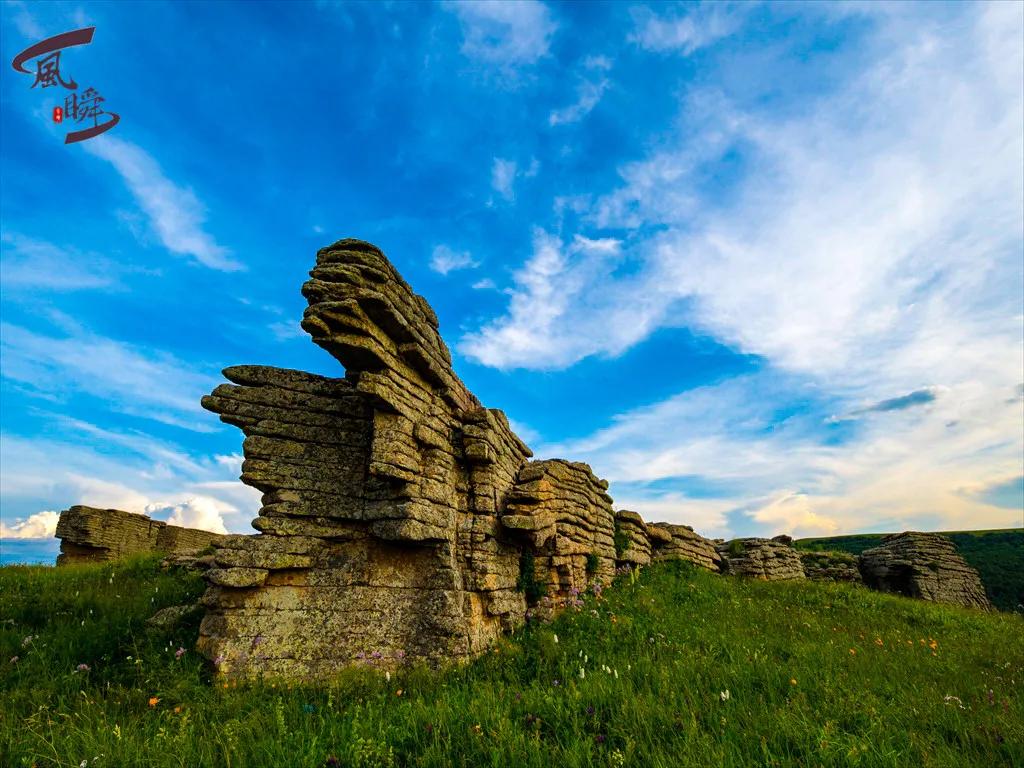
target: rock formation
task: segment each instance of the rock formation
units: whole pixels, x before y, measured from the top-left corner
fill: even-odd
[[[822,581],[840,581],[854,583],[862,583],[862,578],[859,570],[857,556],[844,552],[826,551],[828,552],[800,552],[800,558],[802,562],[805,574],[808,579]]]
[[[194,552],[207,547],[220,538],[219,534],[201,530],[177,526],[154,520],[144,515],[113,509],[100,509],[77,504],[60,513],[55,536],[61,540],[61,553],[57,559],[57,565],[115,560],[125,556],[150,552],[161,552],[173,555]]]
[[[557,461],[527,463],[532,452],[512,431],[502,411],[484,408],[456,376],[434,312],[423,298],[415,294],[378,249],[362,241],[344,240],[320,251],[303,293],[309,304],[301,326],[345,367],[345,378],[327,378],[302,372],[242,365],[224,371],[233,385],[219,385],[202,405],[245,432],[242,481],[264,492],[255,536],[231,536],[221,542],[210,570],[199,647],[225,674],[312,677],[364,660],[386,668],[408,657],[436,661],[464,659],[483,651],[501,633],[522,625],[527,607],[521,585],[525,550],[533,556],[530,565],[553,597],[584,590],[593,579],[609,578],[614,570],[613,517],[606,486],[586,465]]]
[[[977,572],[964,561],[951,540],[936,533],[904,532],[883,537],[881,546],[863,551],[859,559],[859,568],[865,584],[874,589],[933,601],[989,609],[991,605]]]
[[[778,580],[801,579],[805,577],[804,569],[799,555],[794,548],[783,542],[761,538],[741,538],[717,545],[717,550],[722,559],[722,573],[747,576],[768,580]]]
[[[652,559],[652,546],[651,535],[647,525],[637,512],[626,510],[617,510],[615,514],[615,532],[614,539],[617,567],[642,567],[648,565]]]
[[[696,534],[690,526],[662,523],[651,524],[647,526],[653,549],[653,559],[657,561],[669,559],[685,559],[702,567],[716,572],[722,569],[722,558],[711,541]]]

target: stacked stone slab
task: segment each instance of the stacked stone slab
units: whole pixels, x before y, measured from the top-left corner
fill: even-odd
[[[798,552],[787,543],[761,538],[741,538],[718,544],[717,550],[722,559],[721,568],[723,573],[769,580],[805,579],[804,569]]]
[[[647,525],[648,534],[652,544],[652,556],[654,561],[674,559],[683,559],[714,572],[721,570],[721,558],[713,542],[695,533],[690,526],[660,522]]]
[[[501,523],[507,530],[520,532],[534,556],[535,578],[544,586],[550,599],[565,598],[585,591],[594,581],[608,584],[614,575],[616,560],[614,541],[614,515],[606,481],[596,478],[587,464],[554,459],[530,462],[522,468],[501,517]]]
[[[362,660],[393,667],[400,659],[459,660],[481,652],[501,633],[522,624],[527,606],[518,588],[521,546],[499,520],[530,452],[500,411],[483,408],[452,371],[450,354],[439,334],[437,318],[424,299],[416,295],[377,248],[362,241],[344,240],[320,251],[303,293],[309,304],[302,327],[347,369],[344,379],[252,366],[231,367],[224,373],[235,385],[221,385],[202,404],[245,432],[242,480],[264,492],[263,505],[254,524],[260,536],[228,538],[217,551],[198,646],[225,673],[310,678]]]
[[[171,525],[140,514],[113,509],[102,509],[76,504],[60,514],[55,536],[61,540],[61,553],[57,559],[57,565],[115,560],[129,555],[156,552],[172,554],[190,553],[203,549],[219,539],[220,535],[211,532]]]
[[[936,533],[905,532],[884,537],[881,546],[863,551],[859,559],[859,568],[865,584],[874,589],[932,601],[990,609],[991,605],[977,572],[964,561],[951,540]]]
[[[862,583],[862,578],[859,570],[857,557],[849,553],[830,551],[820,552],[800,552],[800,557],[806,577],[811,580]]]
[[[648,565],[652,559],[652,545],[648,526],[637,512],[628,510],[617,510],[615,514],[615,539],[616,563],[618,567],[642,567]]]

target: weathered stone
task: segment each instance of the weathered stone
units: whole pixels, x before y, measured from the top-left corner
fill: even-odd
[[[799,553],[791,546],[777,541],[761,538],[741,538],[717,545],[717,550],[722,559],[721,568],[723,573],[746,576],[768,580],[785,580],[806,578]]]
[[[884,537],[881,546],[863,551],[859,559],[859,568],[865,584],[871,588],[932,601],[989,609],[991,606],[977,571],[966,563],[950,539],[935,533],[905,532]]]
[[[858,566],[858,560],[856,556],[845,552],[825,551],[821,552],[799,552],[800,557],[804,570],[806,578],[821,581],[838,581],[856,583],[861,583],[862,579]]]
[[[721,558],[711,541],[702,537],[687,526],[661,522],[647,525],[647,529],[653,546],[652,556],[654,561],[674,559],[683,559],[709,570],[717,572],[721,569]]]
[[[194,605],[180,605],[164,608],[158,611],[146,621],[146,625],[159,629],[170,629],[182,623],[185,619],[194,614],[200,609],[200,606]]]
[[[113,509],[100,509],[76,504],[60,514],[55,536],[61,540],[61,553],[57,559],[57,565],[85,562],[98,562],[114,560],[130,555],[161,551],[170,555],[192,553],[208,546],[219,538],[220,534],[177,526],[154,520],[144,515]]]
[[[641,567],[650,564],[652,557],[652,544],[647,525],[638,513],[627,510],[618,510],[615,514],[615,531],[614,538],[617,567]]]

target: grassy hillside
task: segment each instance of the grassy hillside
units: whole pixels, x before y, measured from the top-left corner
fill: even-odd
[[[178,630],[150,631],[143,622],[155,609],[197,597],[202,588],[195,576],[161,572],[152,559],[116,566],[0,568],[0,765],[7,766],[474,766],[972,766],[1024,765],[1024,618],[943,607],[841,585],[745,581],[696,571],[679,562],[652,567],[636,580],[628,578],[550,625],[529,628],[467,667],[441,672],[419,669],[387,679],[372,669],[358,670],[318,687],[212,684],[207,667],[192,649],[198,631],[195,618]]]
[[[1006,529],[1004,530],[948,532],[942,534],[953,540],[964,559],[978,571],[991,601],[999,610],[1024,612],[1024,577],[1024,529]],[[801,539],[794,543],[798,548],[810,550],[837,550],[858,554],[864,550],[879,545],[884,534],[863,534],[825,538]]]

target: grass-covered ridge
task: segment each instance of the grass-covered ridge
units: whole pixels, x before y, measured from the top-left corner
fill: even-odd
[[[1000,610],[1024,612],[1024,528],[994,530],[945,532],[941,533],[952,540],[965,561],[977,570],[992,604]],[[798,548],[808,550],[838,550],[857,555],[866,549],[880,545],[885,534],[857,534],[833,537],[802,539],[794,542]]]
[[[652,567],[635,580],[627,577],[550,625],[529,628],[467,667],[441,672],[418,669],[386,679],[370,667],[317,687],[213,684],[194,650],[196,620],[177,630],[154,631],[143,623],[157,608],[194,598],[203,589],[195,575],[161,572],[153,559],[115,566],[0,568],[0,766],[163,766],[709,766],[789,765],[864,766],[991,766],[1024,764],[1024,621],[1021,617],[938,606],[842,585],[748,581],[696,571],[677,561]]]

